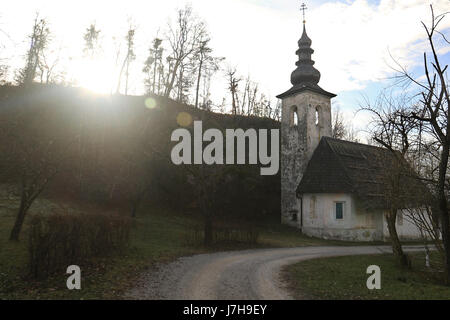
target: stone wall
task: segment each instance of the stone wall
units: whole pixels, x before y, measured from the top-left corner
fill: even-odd
[[[322,136],[331,136],[331,109],[330,98],[310,91],[305,91],[294,95],[284,98],[282,102],[281,141],[281,222],[293,226],[297,226],[298,219],[300,212],[300,202],[295,193],[297,187],[301,180],[302,176],[307,164],[318,144]],[[297,112],[298,122],[295,126],[293,120],[294,112]],[[318,117],[318,122],[316,125],[316,110]]]

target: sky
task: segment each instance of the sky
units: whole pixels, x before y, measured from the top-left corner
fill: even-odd
[[[205,20],[212,38],[211,45],[216,56],[226,57],[225,66],[235,66],[243,77],[249,76],[260,85],[261,90],[273,98],[290,88],[290,74],[295,68],[297,44],[302,28],[301,0],[126,0],[83,0],[71,1],[49,0],[17,0],[3,2],[0,11],[0,41],[4,46],[0,52],[0,58],[8,58],[13,67],[20,67],[27,48],[26,36],[30,33],[36,11],[48,20],[53,33],[53,53],[61,56],[61,64],[68,66],[68,75],[84,86],[101,91],[110,87],[113,76],[111,68],[118,42],[122,40],[130,21],[136,26],[136,48],[137,58],[131,71],[134,78],[130,91],[136,94],[142,93],[142,65],[152,40],[157,35],[161,37],[169,16],[173,16],[176,9],[190,3],[198,16]],[[422,74],[423,52],[428,51],[421,21],[430,22],[429,3],[433,4],[436,13],[450,12],[450,0],[315,0],[305,1],[308,8],[306,12],[306,27],[314,50],[313,59],[322,75],[319,85],[326,90],[338,94],[333,100],[333,106],[340,108],[356,130],[364,129],[367,125],[369,114],[354,113],[366,99],[373,101],[380,91],[390,86],[394,72],[392,68],[394,58],[419,78]],[[84,30],[94,21],[100,29],[103,52],[102,61],[91,66],[81,60]],[[213,88],[213,97],[218,101],[226,94],[223,72],[217,74]],[[439,40],[438,47],[440,57],[447,65],[450,61],[450,45]],[[450,15],[441,22],[440,30],[450,38]]]

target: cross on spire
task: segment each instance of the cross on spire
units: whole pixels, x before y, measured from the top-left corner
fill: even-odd
[[[305,12],[307,9],[307,5],[306,7],[305,3],[302,3],[301,7],[300,8],[300,9],[303,13],[303,21],[304,25],[306,21],[305,18]]]

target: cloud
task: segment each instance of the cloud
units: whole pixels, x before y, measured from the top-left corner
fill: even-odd
[[[5,3],[0,10],[0,19],[12,38],[16,39],[17,45],[13,50],[16,57],[16,66],[20,65],[27,46],[24,40],[30,31],[35,9],[39,9],[42,15],[49,18],[56,41],[64,47],[66,56],[74,56],[81,53],[83,31],[89,23],[96,21],[101,29],[106,53],[113,56],[114,46],[110,43],[113,36],[118,39],[123,37],[127,22],[127,17],[131,17],[138,27],[136,35],[137,53],[134,72],[136,94],[142,89],[142,75],[140,71],[152,39],[160,28],[165,28],[168,15],[173,15],[174,9],[182,6],[187,2],[192,3],[195,11],[206,20],[212,35],[212,44],[217,55],[226,57],[229,64],[236,65],[243,76],[250,74],[253,80],[259,82],[261,89],[273,97],[290,88],[290,74],[295,68],[297,41],[301,35],[301,15],[296,1],[217,0],[115,1],[94,1],[82,0],[78,1],[36,0],[30,5],[29,1],[18,0]],[[429,21],[429,2],[421,0],[381,0],[375,3],[364,0],[326,1],[321,0],[310,3],[307,15],[307,31],[313,42],[312,46],[315,51],[313,58],[322,75],[321,86],[326,90],[337,93],[355,90],[364,90],[369,83],[380,81],[391,74],[389,52],[403,64],[413,67],[421,62],[421,55],[424,50],[424,33],[420,20]],[[214,88],[216,100],[227,94],[223,76],[218,74]],[[434,0],[435,12],[442,12],[448,8],[448,0]],[[450,16],[442,22],[441,29],[450,28]],[[439,48],[441,54],[448,53],[448,46]],[[24,15],[24,7],[29,8]]]
[[[385,78],[393,72],[389,65],[393,63],[390,54],[397,60],[409,67],[413,67],[421,62],[421,56],[426,48],[424,43],[425,33],[420,23],[421,20],[427,21],[430,15],[428,4],[422,0],[382,0],[377,7],[364,0],[357,0],[347,4],[339,3],[326,3],[312,12],[309,25],[314,45],[317,49],[316,59],[320,68],[324,74],[323,85],[337,92],[347,90],[364,89],[366,84],[371,81],[378,81]],[[447,0],[434,2],[435,12],[443,12],[448,4]],[[446,19],[440,27],[450,28],[450,19]]]
[[[345,2],[329,1],[318,5],[313,3],[307,13],[307,31],[313,42],[312,46],[315,51],[313,58],[322,76],[320,84],[324,89],[337,93],[346,91],[365,90],[370,83],[382,81],[393,74],[393,58],[410,69],[422,63],[422,53],[427,50],[424,31],[420,21],[428,22],[430,16],[429,3],[422,0],[381,0],[377,5],[365,0],[343,1]],[[229,64],[236,65],[244,76],[248,73],[268,92],[273,96],[290,88],[290,74],[295,68],[297,41],[301,34],[301,16],[295,3],[289,11],[284,1],[279,8],[265,4],[258,5],[256,1],[245,2],[233,0],[229,0],[225,6],[219,6],[216,11],[204,6],[203,12],[212,28],[215,48],[222,55],[226,56]],[[440,0],[433,3],[436,13],[444,12],[448,5],[448,0]],[[450,28],[450,16],[441,23],[441,30]],[[448,46],[439,49],[441,54],[448,52]],[[221,1],[211,1],[216,8]]]

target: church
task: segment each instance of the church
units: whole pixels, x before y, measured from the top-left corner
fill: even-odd
[[[315,67],[311,57],[314,51],[311,47],[312,42],[306,32],[305,20],[303,23],[303,33],[298,43],[296,68],[291,75],[292,88],[276,97],[282,100],[281,135],[281,223],[299,228],[306,235],[328,239],[355,241],[385,241],[390,238],[385,214],[389,207],[387,174],[395,161],[393,152],[384,148],[336,139],[332,138],[331,101],[336,95],[323,89],[318,85],[321,75]],[[400,239],[420,239],[420,233],[418,229],[405,215],[404,209],[399,209],[397,215],[396,228]],[[402,196],[407,198],[412,196],[407,187],[417,186],[418,180],[414,179],[410,181],[402,181]],[[402,156],[404,168],[408,167]]]

